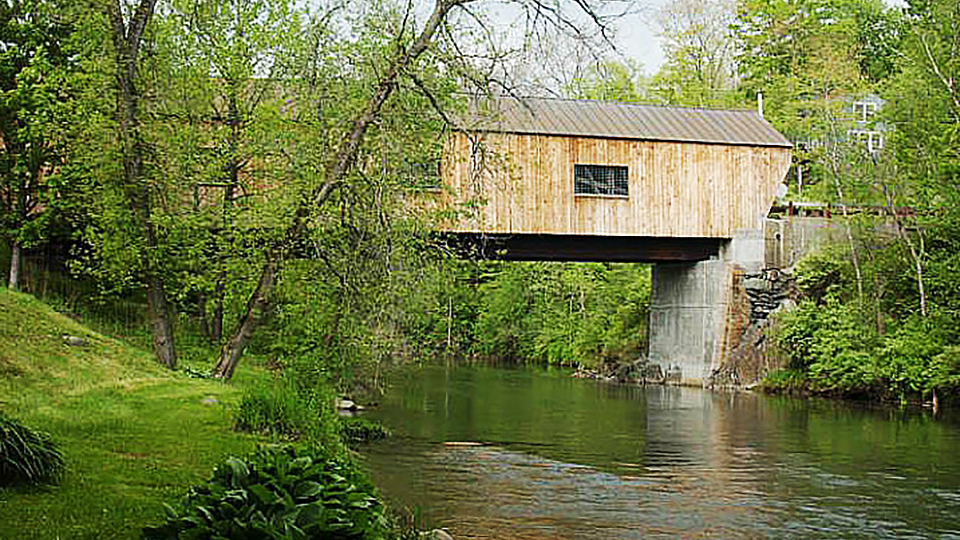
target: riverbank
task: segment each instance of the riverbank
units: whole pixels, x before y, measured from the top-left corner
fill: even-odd
[[[241,395],[242,384],[228,386],[211,380],[192,379],[160,368],[148,353],[96,332],[58,313],[32,297],[0,289],[0,410],[36,429],[49,433],[65,455],[66,469],[59,485],[32,489],[0,489],[0,538],[59,539],[117,539],[138,537],[141,528],[162,518],[162,503],[175,501],[191,486],[208,478],[215,465],[230,455],[242,455],[254,450],[259,439],[232,430],[231,411]]]
[[[49,434],[65,456],[65,470],[55,486],[0,488],[0,539],[139,539],[143,527],[161,524],[165,518],[164,504],[175,505],[189,489],[210,479],[215,467],[231,457],[249,456],[258,446],[283,440],[235,431],[233,418],[246,389],[271,374],[248,364],[240,368],[231,384],[193,377],[161,368],[148,352],[88,328],[30,296],[0,289],[0,411],[32,428]]]

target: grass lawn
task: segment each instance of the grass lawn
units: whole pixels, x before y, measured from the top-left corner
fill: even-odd
[[[232,431],[230,411],[241,395],[238,386],[187,377],[167,371],[156,364],[149,353],[96,333],[30,297],[0,289],[0,411],[48,434],[62,447],[67,469],[59,486],[35,489],[0,489],[0,539],[75,539],[138,538],[141,526],[158,523],[163,517],[162,502],[173,502],[191,485],[209,478],[214,466],[230,455],[243,455],[253,450],[260,439]]]

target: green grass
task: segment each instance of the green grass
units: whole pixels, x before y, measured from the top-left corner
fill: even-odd
[[[97,333],[58,313],[32,297],[0,289],[0,410],[31,427],[49,433],[64,453],[66,469],[59,485],[36,489],[0,489],[0,539],[79,539],[138,538],[141,526],[158,523],[163,517],[161,503],[177,500],[189,486],[207,479],[215,465],[231,455],[242,455],[254,450],[259,439],[232,431],[231,411],[240,398],[241,388],[214,381],[188,378],[165,370],[156,364],[149,353]],[[72,345],[62,336],[74,336],[84,341],[82,346]]]

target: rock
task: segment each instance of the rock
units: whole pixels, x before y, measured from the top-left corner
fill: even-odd
[[[335,401],[335,408],[341,410],[354,411],[358,410],[358,406],[352,401],[348,399],[342,398],[344,399],[338,398]]]
[[[82,338],[76,336],[64,335],[62,337],[66,344],[70,346],[78,347],[82,347],[86,345],[86,341]]]
[[[214,404],[218,403],[218,399],[216,397],[212,396],[207,396],[201,400],[201,403],[205,405],[214,405]]]
[[[434,529],[434,530],[422,532],[420,535],[421,540],[454,540],[452,536],[449,533],[442,529]]]

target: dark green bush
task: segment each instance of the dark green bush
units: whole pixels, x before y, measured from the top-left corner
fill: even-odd
[[[340,419],[340,434],[341,438],[345,443],[355,445],[384,439],[390,436],[390,431],[381,424],[361,417],[345,417]]]
[[[372,484],[355,466],[344,458],[331,455],[319,447],[300,448],[285,446],[262,448],[246,459],[231,458],[217,468],[209,482],[192,488],[176,508],[166,505],[167,519],[161,526],[144,528],[143,537],[149,540],[202,539],[290,539],[376,539],[384,537],[387,531],[387,519]]]
[[[829,297],[835,297],[841,294],[845,288],[849,288],[851,265],[848,259],[835,250],[827,250],[809,254],[798,262],[793,272],[794,278],[798,286],[805,296],[818,304],[822,303]]]
[[[18,421],[0,414],[0,486],[33,485],[55,481],[63,470],[63,455],[52,440],[45,434],[32,430]]]

